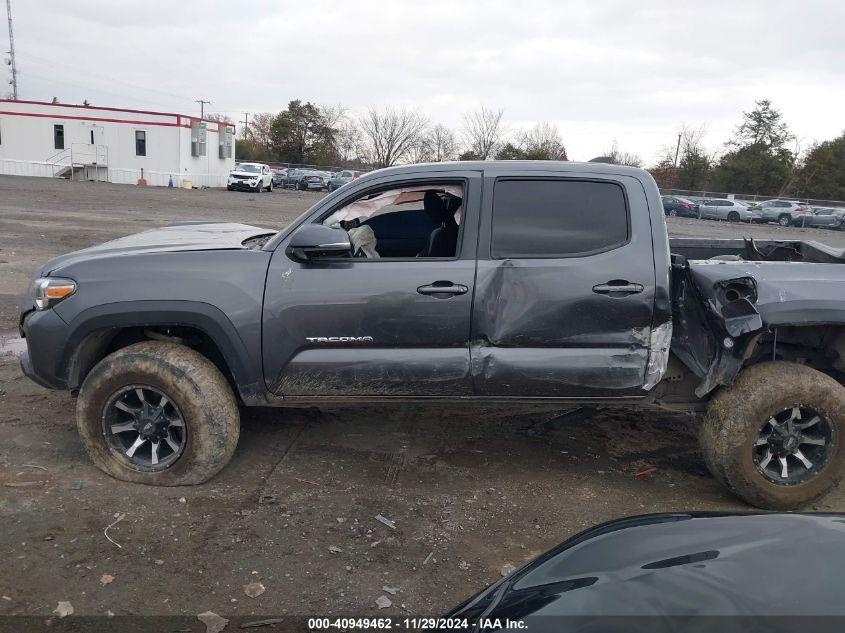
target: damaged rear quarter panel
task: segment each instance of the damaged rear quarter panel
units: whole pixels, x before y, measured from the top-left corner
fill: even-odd
[[[782,326],[806,326],[845,323],[845,269],[840,264],[799,262],[698,260],[689,262],[688,271],[675,271],[684,277],[676,281],[675,308],[676,333],[672,350],[703,380],[696,390],[698,397],[703,397],[718,386],[731,384],[762,332]],[[688,287],[691,281],[695,289]]]
[[[707,303],[717,314],[721,314],[725,301],[719,294],[720,285],[735,279],[752,278],[756,285],[756,299],[753,303],[762,318],[762,324],[767,327],[787,325],[840,324],[845,322],[845,267],[839,264],[796,262],[689,261],[690,275]]]

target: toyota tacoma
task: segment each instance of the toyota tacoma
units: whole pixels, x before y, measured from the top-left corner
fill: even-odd
[[[118,479],[157,485],[201,484],[229,462],[239,437],[239,406],[295,406],[361,402],[452,401],[557,403],[575,413],[613,407],[654,407],[696,413],[704,459],[715,477],[746,502],[763,508],[786,509],[805,505],[831,489],[842,476],[845,451],[845,253],[814,242],[733,240],[668,239],[659,189],[647,171],[608,164],[528,161],[447,163],[396,167],[368,173],[325,197],[281,231],[236,224],[181,223],[140,233],[52,259],[37,272],[22,306],[19,328],[28,345],[21,360],[25,374],[43,386],[77,393],[77,422],[82,442],[96,465]]]

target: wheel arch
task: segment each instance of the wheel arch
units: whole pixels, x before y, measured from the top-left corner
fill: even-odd
[[[181,301],[140,301],[105,304],[88,309],[76,317],[70,324],[71,331],[63,351],[60,372],[66,375],[69,389],[78,389],[91,369],[108,354],[142,340],[157,339],[179,342],[195,349],[215,364],[245,404],[261,404],[265,402],[263,383],[257,361],[261,357],[250,354],[233,324],[219,308],[203,302]]]

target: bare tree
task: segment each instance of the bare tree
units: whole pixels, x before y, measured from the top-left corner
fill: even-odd
[[[519,144],[525,159],[532,160],[568,160],[565,147],[556,126],[547,122],[540,122],[520,135]]]
[[[409,163],[419,163],[434,162],[433,154],[434,155],[431,137],[429,131],[423,131],[420,135],[416,143],[412,146],[408,156]]]
[[[505,131],[502,120],[503,109],[490,110],[483,106],[479,110],[463,114],[462,132],[467,149],[466,153],[478,160],[486,160],[494,154],[496,149],[501,143]]]
[[[360,122],[361,130],[367,141],[371,162],[377,167],[388,167],[407,159],[422,136],[427,126],[427,121],[422,115],[415,111],[403,108],[398,110],[388,107],[381,111],[375,108],[370,108],[366,114],[361,117]]]
[[[436,124],[430,131],[428,135],[428,139],[431,155],[430,160],[434,162],[440,162],[452,160],[456,158],[458,151],[458,145],[456,137],[453,131],[441,124]]]
[[[634,153],[620,151],[616,140],[614,139],[610,150],[605,155],[609,158],[611,163],[621,165],[636,167],[642,167],[644,163],[642,158],[638,155]]]
[[[335,139],[337,150],[341,160],[345,166],[358,161],[364,152],[364,142],[361,130],[356,121],[345,117],[339,121],[336,128]]]

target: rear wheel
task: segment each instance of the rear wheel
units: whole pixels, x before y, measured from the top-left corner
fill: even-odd
[[[268,185],[267,190],[268,192],[272,192],[273,190],[273,184],[272,180],[271,180]]]
[[[790,226],[791,222],[791,218],[790,216],[786,214],[781,214],[783,215],[779,216],[778,222],[780,226],[786,227]]]
[[[676,209],[670,209],[669,214],[670,217],[677,217],[678,214]]]
[[[239,412],[232,392],[225,378],[211,362],[194,350],[174,343],[150,341],[132,345],[115,352],[98,363],[87,377],[80,391],[77,406],[77,424],[81,439],[91,459],[101,470],[120,480],[153,485],[193,485],[206,481],[226,465],[234,452],[239,436]]]
[[[741,218],[740,217],[739,213],[735,211],[733,211],[728,214],[727,218],[729,222],[739,222]]]
[[[724,389],[711,400],[700,436],[705,461],[716,478],[747,503],[764,509],[789,510],[801,507],[822,496],[840,481],[845,463],[845,387],[827,375],[803,365],[784,362],[770,362],[749,367],[741,373],[732,386]]]

